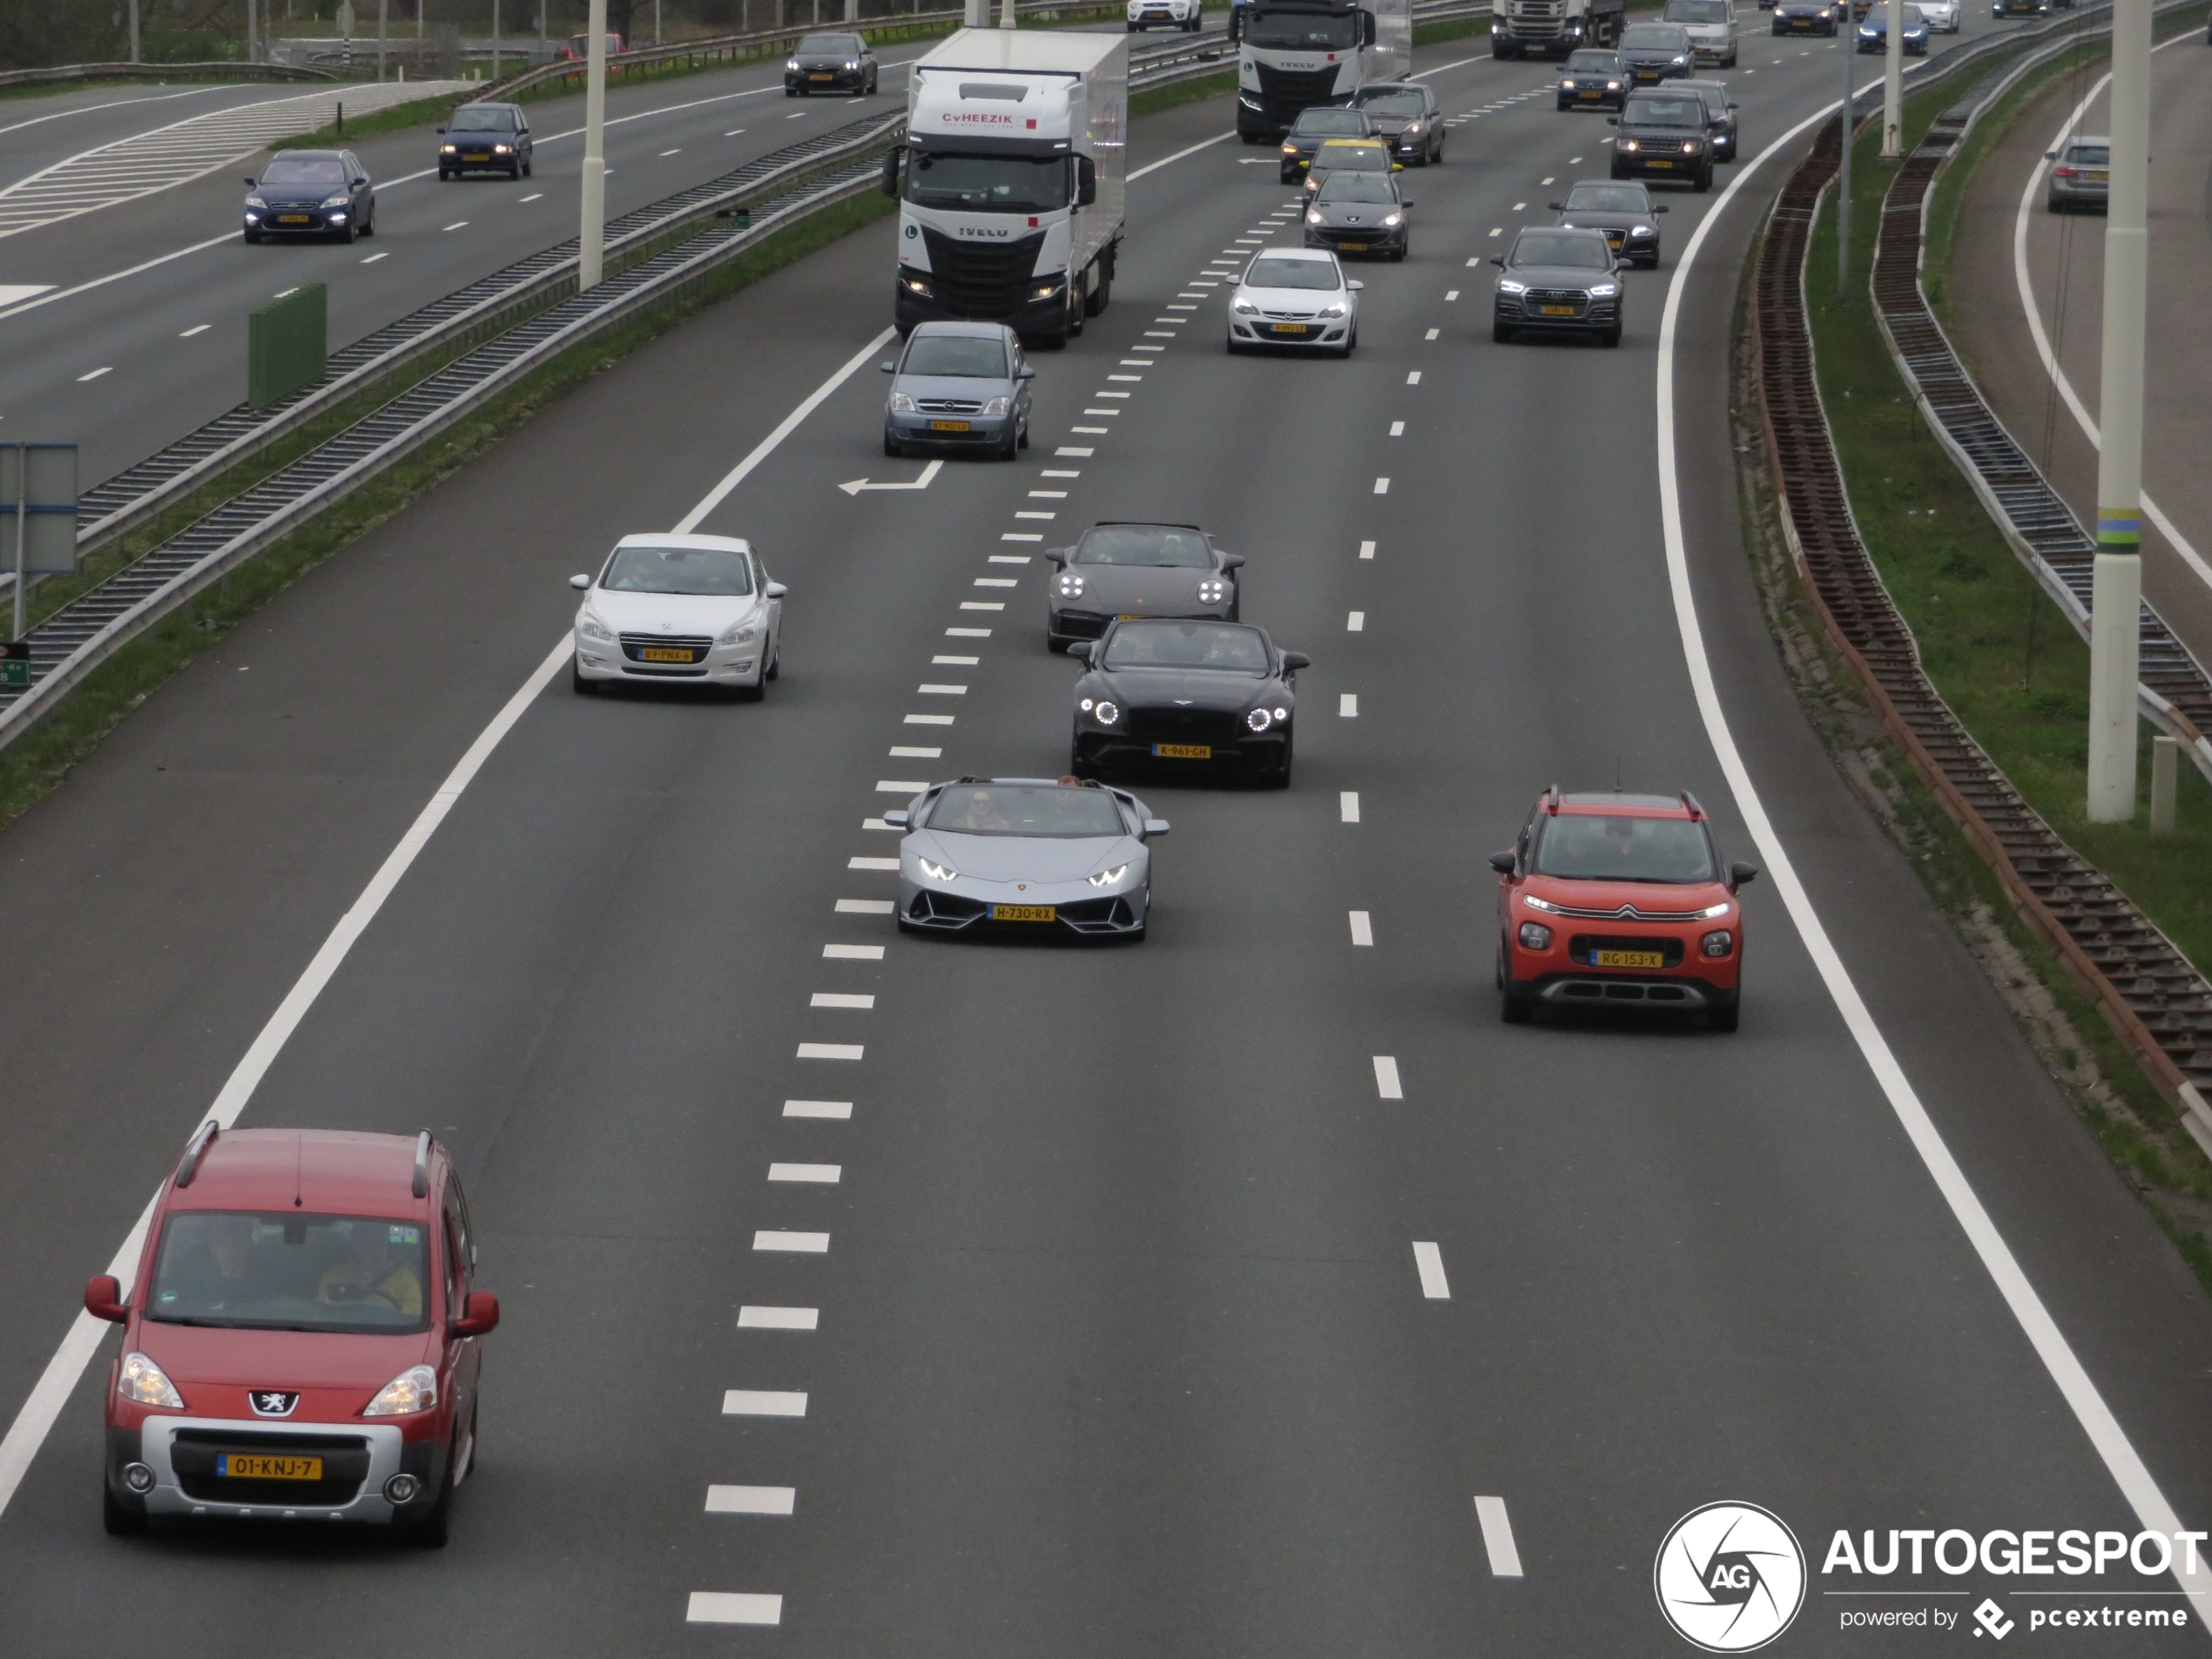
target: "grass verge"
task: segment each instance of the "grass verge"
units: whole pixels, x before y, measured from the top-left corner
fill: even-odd
[[[690,293],[597,340],[579,344],[528,376],[492,408],[470,417],[255,558],[117,652],[70,692],[53,713],[0,753],[0,826],[7,824],[59,785],[105,734],[174,675],[302,575],[392,516],[599,372],[691,315],[894,211],[895,204],[872,192],[819,211],[736,258]],[[341,409],[250,463],[264,475],[367,410]],[[187,503],[112,554],[115,564],[191,519],[194,504]],[[370,407],[395,394],[389,383],[362,401]],[[236,475],[218,487],[218,500],[237,492]],[[435,371],[433,359],[409,369],[415,377]]]
[[[330,148],[356,142],[365,138],[443,121],[457,105],[474,95],[463,91],[408,101],[347,120],[341,132],[334,123],[306,133],[276,140],[267,146],[272,151]]]

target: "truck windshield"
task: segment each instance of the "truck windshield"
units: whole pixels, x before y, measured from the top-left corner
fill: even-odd
[[[1065,156],[981,155],[925,152],[917,153],[908,169],[907,199],[919,206],[998,212],[1031,213],[1063,208],[1069,203],[1069,165]]]
[[[1259,9],[1244,23],[1243,36],[1246,44],[1258,49],[1345,51],[1356,46],[1359,29],[1357,16],[1352,12],[1336,13]]]

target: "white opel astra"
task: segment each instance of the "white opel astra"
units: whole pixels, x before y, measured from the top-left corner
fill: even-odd
[[[617,543],[597,578],[580,573],[570,583],[585,595],[575,620],[572,681],[577,692],[590,694],[612,681],[689,683],[736,688],[757,700],[779,673],[782,583],[769,580],[758,555],[744,539],[700,535],[651,534],[626,536]]]

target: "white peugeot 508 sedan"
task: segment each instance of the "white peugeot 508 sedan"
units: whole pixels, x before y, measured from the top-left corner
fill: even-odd
[[[570,583],[585,594],[574,622],[573,685],[578,692],[590,695],[610,682],[696,684],[736,690],[757,700],[779,673],[781,606],[786,587],[769,579],[758,555],[745,539],[703,535],[648,534],[626,536],[617,543],[597,577],[579,573]]]

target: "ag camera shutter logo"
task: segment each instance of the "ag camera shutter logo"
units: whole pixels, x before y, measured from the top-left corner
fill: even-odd
[[[1654,1592],[1666,1622],[1686,1641],[1707,1653],[1743,1653],[1764,1647],[1785,1632],[1804,1603],[1807,1578],[1804,1553],[1791,1529],[1777,1515],[1753,1504],[1721,1501],[1693,1510],[1673,1525],[1660,1546],[1654,1568]]]

